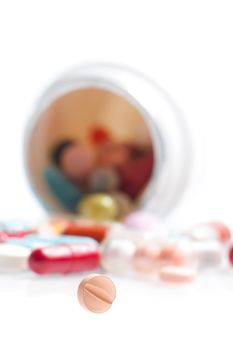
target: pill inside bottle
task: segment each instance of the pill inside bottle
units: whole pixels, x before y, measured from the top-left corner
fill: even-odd
[[[64,76],[49,88],[40,100],[27,130],[25,159],[27,173],[31,184],[40,201],[49,212],[66,212],[99,221],[108,220],[119,220],[137,208],[150,208],[155,212],[162,215],[167,213],[175,205],[185,188],[190,168],[189,137],[179,112],[172,100],[149,79],[129,69],[111,65],[91,65],[81,67]]]

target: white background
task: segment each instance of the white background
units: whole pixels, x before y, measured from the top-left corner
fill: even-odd
[[[232,225],[233,199],[232,133],[233,125],[233,5],[232,0],[175,0],[131,1],[91,0],[24,1],[0,0],[0,158],[1,162],[0,177],[0,218],[20,217],[32,219],[41,217],[44,213],[30,192],[23,168],[22,155],[23,134],[27,120],[39,95],[48,84],[65,70],[77,64],[95,61],[104,61],[125,64],[141,70],[151,76],[170,93],[183,110],[190,124],[197,147],[196,152],[197,160],[192,183],[189,190],[169,219],[177,225],[186,225],[209,219],[220,219]],[[223,274],[219,277],[202,276],[196,284],[182,288],[160,287],[146,283],[115,278],[118,296],[112,310],[103,315],[95,315],[81,310],[74,294],[81,277],[41,278],[26,274],[22,276],[0,276],[0,348],[5,350],[12,349],[128,349],[220,349],[232,349],[233,275]]]

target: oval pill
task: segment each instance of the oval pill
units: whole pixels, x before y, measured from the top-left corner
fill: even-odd
[[[29,266],[31,270],[38,274],[64,274],[77,273],[86,271],[93,270],[99,267],[100,259],[100,252],[96,244],[81,243],[79,244],[62,244],[54,245],[36,249],[32,252],[29,258]]]
[[[103,275],[90,275],[82,281],[79,286],[77,296],[78,294],[78,299],[81,305],[85,308],[92,312],[97,313],[101,313],[105,312],[110,309],[114,300],[116,296],[116,289],[114,284],[111,279],[107,276]]]
[[[161,281],[172,283],[186,283],[191,282],[195,279],[196,275],[196,271],[193,269],[188,267],[178,266],[168,266],[161,268],[161,269],[159,273],[159,277]]]

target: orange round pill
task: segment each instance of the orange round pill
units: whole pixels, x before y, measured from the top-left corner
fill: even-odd
[[[105,312],[110,309],[114,300],[116,296],[116,289],[114,284],[110,278],[106,275],[102,275],[92,274],[85,278],[80,284],[78,290],[78,299],[81,305],[85,308],[92,312],[97,313],[101,313]]]
[[[195,279],[196,275],[196,271],[193,269],[188,267],[180,266],[166,266],[160,269],[159,276],[160,280],[171,283],[186,283],[191,282]]]

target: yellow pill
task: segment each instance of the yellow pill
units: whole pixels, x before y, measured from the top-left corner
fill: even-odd
[[[112,220],[116,218],[118,214],[118,206],[116,201],[112,196],[105,194],[92,194],[94,195],[89,195],[87,196],[81,201],[79,207],[78,205],[78,210],[83,217],[90,218],[94,220]]]

